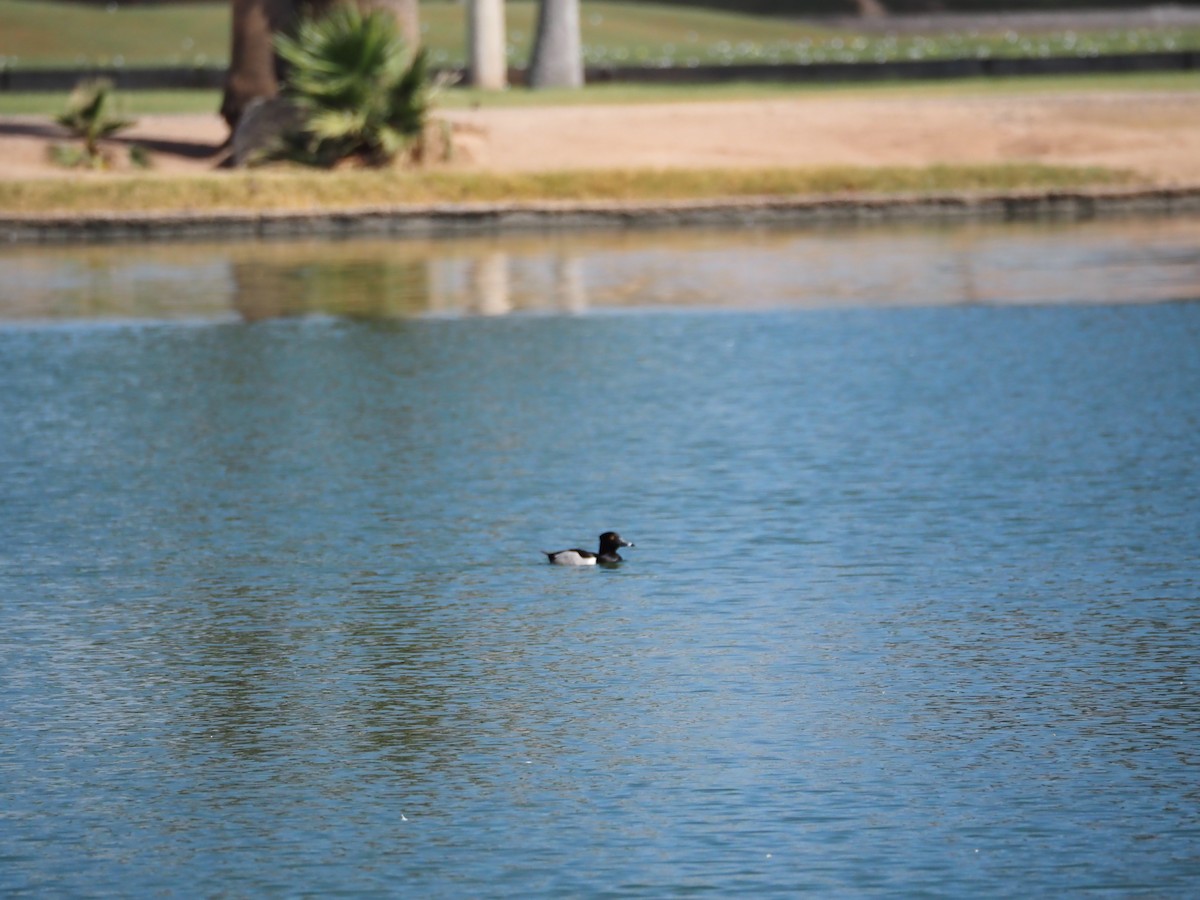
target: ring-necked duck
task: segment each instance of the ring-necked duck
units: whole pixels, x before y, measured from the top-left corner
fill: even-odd
[[[577,548],[552,552],[544,551],[551,564],[575,566],[603,564],[613,564],[621,562],[622,558],[616,551],[622,547],[635,547],[633,543],[625,541],[616,532],[605,532],[599,536],[599,552],[595,553]]]

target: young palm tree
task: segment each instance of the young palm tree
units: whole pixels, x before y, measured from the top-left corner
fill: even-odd
[[[82,161],[93,166],[101,166],[104,161],[99,142],[134,124],[133,120],[111,117],[109,108],[113,87],[109,79],[96,79],[79,83],[68,98],[66,110],[54,120],[84,142],[84,153]]]
[[[429,76],[425,52],[416,52],[410,63],[392,15],[377,9],[364,14],[353,3],[340,4],[323,17],[303,21],[294,37],[276,36],[276,49],[289,67],[284,91],[301,110],[304,121],[292,147],[299,159],[320,165],[332,165],[344,158],[357,157],[371,165],[384,165],[423,134],[429,107]]]

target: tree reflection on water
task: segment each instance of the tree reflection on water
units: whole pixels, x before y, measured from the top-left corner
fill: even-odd
[[[590,308],[805,308],[1003,304],[1159,302],[1200,297],[1200,218],[1181,217],[1062,223],[990,223],[784,228],[635,230],[560,232],[429,239],[393,238],[1,248],[0,253],[0,320],[240,319],[249,322],[287,316],[326,315],[378,320],[422,316],[501,315],[516,312],[580,313]]]

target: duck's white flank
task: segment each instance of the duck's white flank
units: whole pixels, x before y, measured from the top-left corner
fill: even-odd
[[[565,550],[556,553],[551,557],[551,561],[557,565],[579,566],[596,565],[597,561],[596,556],[590,554],[585,556],[573,550]]]

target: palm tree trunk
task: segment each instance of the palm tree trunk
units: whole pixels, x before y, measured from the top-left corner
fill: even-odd
[[[230,64],[226,77],[221,113],[232,130],[246,108],[254,98],[270,98],[278,93],[279,72],[272,42],[275,33],[291,24],[297,14],[298,1],[294,0],[232,0],[231,47]]]
[[[559,87],[581,87],[584,81],[581,42],[579,0],[540,0],[536,37],[529,70],[529,85],[534,88]]]
[[[505,18],[503,0],[468,0],[468,19],[469,53],[468,80],[472,86],[493,90],[503,89],[507,84],[507,72]]]
[[[230,66],[226,78],[221,114],[232,130],[246,108],[255,98],[268,99],[277,95],[283,67],[274,51],[273,41],[275,34],[292,28],[303,13],[322,11],[332,5],[335,0],[231,0],[232,9]]]

